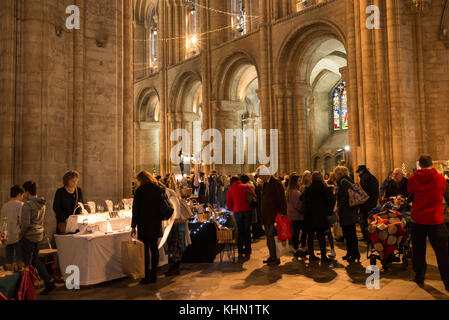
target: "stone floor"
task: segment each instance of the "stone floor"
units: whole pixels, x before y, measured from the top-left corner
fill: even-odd
[[[331,265],[325,266],[317,262],[309,263],[308,260],[296,259],[292,257],[282,257],[280,267],[269,267],[262,263],[268,252],[263,239],[253,244],[253,255],[249,261],[241,263],[220,262],[218,258],[214,264],[183,264],[180,276],[167,278],[163,274],[159,278],[157,284],[141,285],[130,279],[122,279],[74,291],[68,291],[61,285],[47,297],[37,297],[42,300],[69,300],[80,299],[94,300],[101,299],[126,300],[133,299],[172,300],[260,300],[368,300],[391,299],[420,300],[449,300],[449,295],[440,279],[433,250],[428,247],[428,271],[425,285],[420,287],[410,280],[413,276],[412,267],[404,271],[401,264],[394,264],[390,270],[380,273],[380,290],[368,290],[365,285],[367,276],[364,269],[370,264],[366,257],[366,244],[360,244],[362,259],[360,263],[349,264],[341,259],[345,252],[345,244],[337,243],[337,257]]]

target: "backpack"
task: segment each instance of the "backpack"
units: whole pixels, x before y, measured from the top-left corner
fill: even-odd
[[[162,220],[169,220],[173,214],[174,210],[173,206],[172,206],[164,189],[161,188],[161,198],[160,209],[160,213]]]
[[[352,183],[348,181],[351,185],[348,189],[349,201],[349,206],[351,207],[355,207],[361,205],[365,203],[369,200],[370,197],[368,195],[359,184],[352,184]]]

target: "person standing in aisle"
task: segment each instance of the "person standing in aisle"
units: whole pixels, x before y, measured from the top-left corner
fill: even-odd
[[[64,186],[60,188],[56,191],[53,203],[53,210],[56,214],[57,226],[57,234],[64,234],[69,216],[73,215],[77,215],[81,213],[81,209],[78,205],[78,203],[83,203],[83,195],[82,190],[78,186],[80,175],[77,171],[71,170],[64,175],[62,180]]]
[[[25,191],[21,186],[15,185],[10,190],[10,201],[3,205],[0,216],[2,218],[7,218],[7,228],[8,236],[6,244],[6,264],[11,264],[14,262],[14,258],[18,259],[19,243],[19,239],[21,228],[20,229],[21,221],[21,214],[23,203],[23,199]]]
[[[249,259],[252,252],[251,245],[251,234],[252,210],[253,210],[248,202],[247,195],[250,191],[256,198],[256,195],[251,187],[241,182],[238,177],[233,177],[231,180],[231,186],[227,193],[226,204],[227,208],[233,212],[237,223],[238,235],[237,244],[238,242],[238,258],[242,259],[244,254],[247,259]]]
[[[283,215],[287,215],[287,205],[285,195],[285,191],[282,183],[271,174],[269,169],[265,166],[260,166],[257,170],[257,174],[263,182],[261,197],[261,204],[262,216],[267,239],[267,244],[269,251],[270,257],[262,262],[271,265],[280,265],[280,260],[276,254],[276,247],[275,238],[276,234],[275,221],[277,213]]]
[[[160,212],[162,199],[164,191],[160,186],[156,179],[147,171],[142,171],[137,175],[138,187],[135,193],[132,211],[132,228],[131,237],[135,238],[137,233],[138,240],[144,243],[145,249],[145,278],[140,281],[140,284],[156,283],[157,279],[157,269],[159,262],[158,240],[162,235],[162,224],[163,218]],[[151,251],[151,272],[150,269],[150,249]]]
[[[306,251],[307,239],[307,235],[306,231],[304,227],[304,216],[302,213],[302,202],[300,199],[299,185],[300,181],[299,179],[299,175],[293,173],[290,177],[289,182],[286,193],[287,207],[287,214],[289,218],[292,222],[292,239],[293,247],[295,251],[294,256],[297,257],[301,256],[302,253]],[[301,250],[299,249],[299,245],[301,245]]]
[[[347,167],[341,166],[337,166],[334,171],[337,181],[337,204],[339,220],[343,230],[343,235],[345,239],[347,248],[347,253],[342,259],[351,262],[360,261],[360,253],[358,249],[358,240],[356,232],[357,214],[357,210],[349,205],[349,195],[348,190],[354,182],[349,176],[349,171]]]
[[[359,175],[360,179],[360,185],[367,194],[370,197],[366,203],[360,206],[360,225],[363,236],[363,241],[369,241],[368,224],[368,218],[369,212],[377,206],[379,197],[379,183],[377,179],[370,172],[365,165],[360,165],[356,171]]]
[[[312,184],[302,193],[300,198],[303,202],[304,206],[304,221],[308,236],[307,240],[309,256],[309,261],[316,261],[320,260],[314,253],[314,240],[316,235],[318,239],[321,253],[321,263],[328,263],[332,261],[326,256],[326,248],[325,233],[329,228],[329,217],[331,216],[333,208],[333,203],[330,192],[324,182],[322,174],[319,172],[314,172],[312,175]]]
[[[42,197],[37,197],[37,183],[33,181],[28,181],[24,183],[23,188],[25,192],[24,196],[25,202],[22,208],[21,219],[20,246],[20,259],[26,266],[31,265],[36,268],[40,277],[44,280],[45,286],[44,290],[41,293],[41,295],[48,295],[55,287],[55,286],[45,266],[38,256],[39,252],[38,244],[44,239],[44,224],[46,209],[46,200]]]
[[[410,178],[408,185],[408,193],[413,196],[413,202],[411,214],[412,221],[411,230],[412,245],[413,255],[412,256],[415,275],[414,280],[417,284],[422,285],[424,284],[426,269],[426,257],[427,237],[437,257],[437,262],[441,278],[447,291],[449,291],[449,272],[448,231],[444,223],[444,215],[443,200],[447,187],[447,183],[443,176],[438,173],[433,167],[432,158],[428,155],[422,155],[419,160],[420,170],[417,170]]]

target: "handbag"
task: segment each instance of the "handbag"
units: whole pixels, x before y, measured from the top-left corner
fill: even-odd
[[[369,200],[369,196],[362,188],[359,184],[353,184],[348,181],[351,185],[348,189],[349,201],[349,206],[351,207],[355,207],[361,205],[365,203]]]
[[[160,209],[160,213],[162,220],[169,220],[173,214],[174,213],[174,209],[168,198],[168,197],[164,189],[161,189],[161,198]]]
[[[281,214],[278,213],[275,220],[276,224],[276,227],[279,240],[283,241],[284,240],[291,240],[291,220],[286,216],[282,217]]]
[[[249,205],[252,209],[256,209],[257,207],[257,198],[253,192],[251,190],[249,186],[247,186],[247,201]]]
[[[342,239],[344,237],[343,234],[343,230],[338,219],[337,218],[333,228],[334,238],[337,239]]]

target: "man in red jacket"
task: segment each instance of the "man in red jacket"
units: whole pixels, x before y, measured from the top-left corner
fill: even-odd
[[[436,254],[439,271],[446,288],[449,292],[449,268],[448,237],[448,231],[444,223],[444,218],[443,197],[446,190],[447,184],[443,176],[438,173],[432,166],[433,162],[431,157],[427,155],[422,155],[419,161],[420,170],[416,171],[410,178],[408,184],[408,193],[413,196],[412,215],[413,224],[411,229],[413,256],[413,264],[415,273],[415,277],[414,281],[420,285],[424,284],[426,269],[426,256],[427,236]]]
[[[242,183],[237,176],[236,177],[231,178],[231,186],[227,193],[227,201],[226,199],[227,208],[233,212],[236,220],[238,231],[238,237],[237,241],[238,245],[238,258],[242,259],[244,253],[248,260],[252,252],[251,247],[251,233],[250,229],[252,220],[252,210],[253,210],[248,202],[248,192],[250,192],[256,197],[254,191],[247,185]]]

